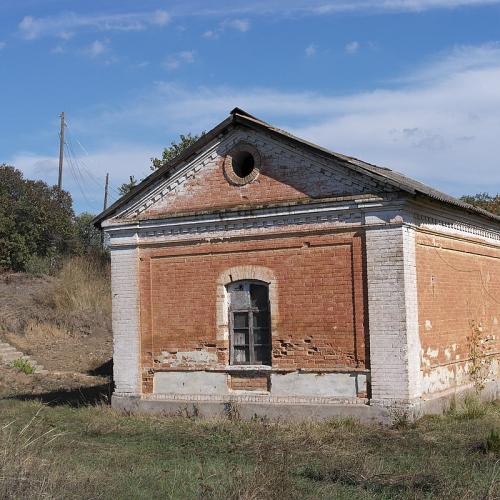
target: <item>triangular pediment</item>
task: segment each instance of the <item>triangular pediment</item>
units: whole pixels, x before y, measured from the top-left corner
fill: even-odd
[[[178,215],[236,209],[249,209],[285,202],[290,203],[359,195],[379,195],[395,190],[392,186],[356,171],[333,160],[327,159],[265,133],[241,126],[231,129],[227,134],[215,138],[193,157],[171,170],[167,178],[161,179],[129,201],[117,217],[129,219],[144,219],[170,217]],[[257,170],[239,182],[237,177],[232,176],[235,155],[242,150],[251,153],[258,163]]]

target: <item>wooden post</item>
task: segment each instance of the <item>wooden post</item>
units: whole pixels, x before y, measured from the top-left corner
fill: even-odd
[[[108,195],[109,177],[109,173],[106,173],[105,185],[104,198],[103,210],[106,210],[107,206],[108,199]]]
[[[108,201],[108,197],[109,179],[109,173],[106,173],[105,184],[104,197],[103,210],[106,210]],[[104,247],[104,231],[101,227],[101,247],[105,248]]]
[[[65,115],[63,111],[60,116],[61,121],[60,124],[60,136],[59,159],[59,165],[58,184],[58,188],[62,190],[62,178],[63,170],[64,148],[64,137],[65,119]]]

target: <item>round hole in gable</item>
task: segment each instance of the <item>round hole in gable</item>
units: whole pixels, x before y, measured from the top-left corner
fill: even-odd
[[[239,151],[232,156],[232,168],[235,175],[242,179],[243,179],[250,175],[254,171],[255,165],[255,161],[254,157],[250,152],[246,151]]]

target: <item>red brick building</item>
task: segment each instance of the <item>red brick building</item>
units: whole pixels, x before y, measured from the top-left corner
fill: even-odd
[[[500,339],[500,218],[432,189],[391,170],[331,152],[297,138],[235,108],[228,117],[170,164],[157,171],[95,219],[109,237],[112,265],[115,389],[114,406],[171,411],[186,406],[204,414],[222,412],[235,404],[242,416],[322,417],[349,413],[366,420],[389,418],[393,410],[417,413],[441,410],[451,396],[476,386],[489,398],[497,396]]]

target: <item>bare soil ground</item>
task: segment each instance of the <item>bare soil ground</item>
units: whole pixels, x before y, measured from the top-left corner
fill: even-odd
[[[96,320],[72,316],[60,317],[60,313],[52,309],[48,299],[57,279],[50,277],[36,278],[21,274],[5,274],[0,276],[0,339],[5,340],[52,371],[64,371],[86,373],[102,372],[106,368],[100,368],[110,363],[112,352],[112,338],[109,321]]]
[[[90,391],[89,398],[95,398],[94,392],[106,393],[112,371],[112,337],[109,319],[85,317],[81,314],[67,314],[61,316],[61,312],[52,307],[51,296],[58,283],[56,277],[32,277],[26,274],[0,274],[0,340],[6,341],[44,366],[51,373],[43,375],[36,374],[28,375],[19,370],[0,364],[0,397],[45,395],[42,399],[58,398],[65,392],[77,391],[84,401],[85,393]],[[71,399],[72,395],[65,394]]]

